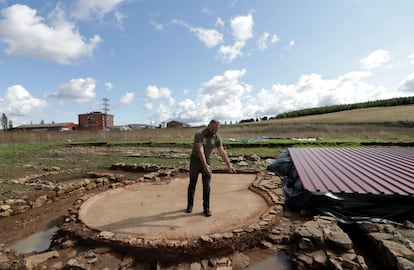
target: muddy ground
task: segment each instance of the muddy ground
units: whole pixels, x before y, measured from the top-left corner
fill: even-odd
[[[68,210],[80,196],[82,196],[91,192],[96,192],[96,190],[91,191],[86,191],[81,194],[67,194],[54,202],[35,208],[31,208],[30,210],[23,213],[6,217],[0,218],[0,242],[8,246],[15,242],[36,232],[44,230],[61,222],[64,216],[68,215]],[[78,170],[75,172],[50,174],[39,178],[39,179],[57,183],[72,183],[83,180],[87,175],[88,172],[92,171],[100,173],[114,173],[114,171],[106,170],[86,170]],[[34,201],[39,197],[43,195],[49,195],[51,191],[39,189],[21,194],[8,195],[0,194],[0,201],[11,197],[18,198],[23,197],[30,201]],[[127,179],[135,179],[141,177],[143,173],[122,172],[122,175]]]

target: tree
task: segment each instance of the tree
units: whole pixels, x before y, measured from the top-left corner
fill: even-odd
[[[1,122],[3,130],[6,130],[7,129],[8,121],[7,116],[3,113],[1,118]]]

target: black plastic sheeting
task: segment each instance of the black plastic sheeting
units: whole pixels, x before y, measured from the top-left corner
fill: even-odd
[[[282,178],[282,188],[286,201],[286,205],[293,211],[299,211],[303,210],[315,214],[322,214],[334,217],[339,222],[347,224],[353,223],[359,221],[369,221],[379,223],[402,223],[406,221],[414,222],[414,196],[392,195],[337,193],[312,191],[305,190],[299,177],[293,162],[288,151],[283,151],[275,161],[267,167],[267,171],[271,171]]]

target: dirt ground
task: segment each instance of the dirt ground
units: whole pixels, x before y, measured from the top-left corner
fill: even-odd
[[[10,172],[4,171],[1,175],[0,179],[14,179],[36,175],[42,175],[36,178],[37,181],[46,181],[58,184],[66,184],[79,182],[88,177],[88,172],[96,172],[102,174],[108,173],[113,174],[121,174],[124,180],[135,180],[143,176],[144,173],[133,172],[104,169],[90,168],[94,163],[104,163],[102,158],[110,157],[109,160],[113,161],[120,158],[132,163],[136,162],[135,158],[144,156],[154,158],[171,159],[183,157],[187,158],[188,154],[188,149],[181,149],[175,150],[160,148],[130,147],[97,147],[79,146],[75,147],[60,147],[47,150],[38,157],[43,163],[48,164],[47,169],[51,170],[50,173],[45,172],[45,166],[34,165],[33,156],[21,157],[26,165],[21,169]],[[0,242],[7,246],[36,232],[49,228],[59,222],[64,216],[68,214],[68,210],[79,197],[90,192],[95,192],[100,191],[95,189],[90,191],[86,191],[82,194],[74,194],[61,196],[55,201],[37,208],[32,208],[26,212],[8,217],[0,217]],[[0,201],[5,199],[14,198],[18,199],[23,197],[27,201],[34,201],[42,195],[48,195],[55,192],[50,190],[30,188],[30,190],[20,189],[16,189],[11,192],[3,192],[0,189]],[[53,171],[53,165],[58,168],[67,166],[66,165],[71,163],[70,169]]]
[[[48,204],[36,208],[32,208],[26,212],[8,217],[0,217],[0,242],[8,246],[18,240],[26,237],[36,232],[44,230],[62,221],[64,216],[68,214],[68,210],[79,197],[90,192],[96,192],[96,190],[91,191],[86,191],[81,194],[66,195],[62,198]],[[52,181],[57,183],[82,181],[90,170],[83,170],[68,174],[66,173],[51,174],[40,178],[42,180]],[[29,192],[25,192],[24,195],[15,194],[11,195],[14,197],[24,196],[30,200],[33,200],[43,195],[47,195],[51,192],[47,190],[34,190]],[[141,173],[122,172],[122,174],[125,178],[133,179],[141,177]],[[109,172],[114,173],[114,171],[102,170],[93,169],[94,172],[103,173]],[[2,200],[10,197],[10,196],[0,195],[0,200]]]
[[[6,247],[10,246],[17,241],[31,235],[36,232],[42,231],[62,222],[64,217],[69,214],[68,210],[73,206],[76,200],[85,195],[102,191],[110,188],[107,186],[91,190],[73,194],[69,193],[58,197],[54,202],[47,203],[40,207],[32,208],[26,212],[8,217],[0,217],[0,243]],[[13,179],[40,173],[42,176],[35,178],[38,180],[64,184],[81,182],[85,180],[90,172],[95,172],[99,174],[121,174],[124,180],[135,180],[142,177],[145,173],[141,173],[122,171],[117,171],[106,169],[89,169],[87,164],[88,160],[93,160],[92,155],[88,148],[78,148],[74,149],[70,148],[70,160],[65,154],[65,159],[62,158],[62,163],[68,163],[72,162],[78,166],[86,166],[81,169],[70,169],[47,173],[43,172],[41,167],[28,167],[27,171],[20,170],[13,174]],[[0,192],[0,201],[11,198],[24,198],[29,201],[34,201],[42,195],[46,195],[56,192],[52,190],[31,188],[30,191],[25,190],[6,192]],[[142,156],[146,155],[151,156],[155,156],[168,159],[165,155],[165,151],[161,151],[163,155],[148,150],[145,153],[141,150],[131,149],[126,153],[122,148],[112,149],[102,149],[100,148],[93,151],[94,156],[101,154],[102,156],[109,151],[119,153],[121,157],[130,156],[134,157],[138,155]],[[285,229],[288,230],[290,224],[295,222],[302,223],[309,218],[289,211],[284,209],[283,214],[283,218],[280,225],[281,231]],[[102,266],[115,264],[125,259],[121,257],[119,258],[114,257],[116,253],[111,253],[107,252],[102,258]],[[80,251],[72,247],[61,252],[61,260],[72,258],[73,254]],[[182,153],[178,151],[174,152],[169,151],[168,155],[181,156]],[[252,256],[249,256],[251,264],[255,264]],[[80,160],[83,161],[82,165],[78,165]],[[111,155],[110,161],[115,161]],[[39,172],[34,170],[39,168]],[[59,167],[58,162],[55,166]],[[60,158],[64,155],[58,155]]]
[[[107,189],[110,187],[101,187],[101,188],[70,195],[65,194],[54,201],[46,204],[40,207],[30,209],[26,212],[8,217],[0,217],[0,243],[6,247],[10,246],[18,240],[26,238],[36,232],[43,231],[62,222],[65,216],[69,214],[68,210],[73,206],[76,200],[89,193],[96,193]],[[139,173],[120,171],[92,169],[94,170],[83,169],[72,172],[62,172],[43,176],[38,179],[58,183],[74,183],[82,181],[86,178],[91,171],[99,174],[114,173],[122,175],[124,180],[135,180],[142,177],[145,173]],[[51,191],[39,189],[35,189],[28,192],[19,192],[16,194],[0,194],[0,200],[23,197],[29,200],[33,201],[42,195],[48,195]],[[99,265],[103,267],[110,266],[116,266],[120,261],[127,260],[123,256],[108,252],[109,250],[102,251],[107,253],[100,255],[99,263],[95,269],[99,269]],[[73,258],[73,254],[79,254],[82,252],[90,252],[87,247],[79,246],[69,248],[60,250],[60,260],[68,260]],[[270,254],[269,251],[258,251],[252,250],[242,255],[252,264],[258,263]],[[56,263],[53,259],[48,261],[47,267],[54,268]],[[140,265],[133,269],[149,269],[147,265]],[[17,257],[11,260],[18,261]],[[236,267],[235,269],[242,269]]]

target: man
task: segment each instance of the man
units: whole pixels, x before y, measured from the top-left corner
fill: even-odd
[[[194,200],[194,195],[199,173],[202,173],[203,193],[203,205],[204,215],[207,217],[211,216],[210,205],[210,185],[212,170],[210,164],[210,155],[214,148],[216,147],[222,159],[225,163],[231,173],[236,173],[236,171],[232,165],[223,147],[222,141],[220,136],[217,132],[219,128],[219,122],[216,120],[211,120],[207,127],[196,132],[194,136],[194,142],[190,160],[190,181],[188,187],[187,207],[186,212],[191,214]]]

